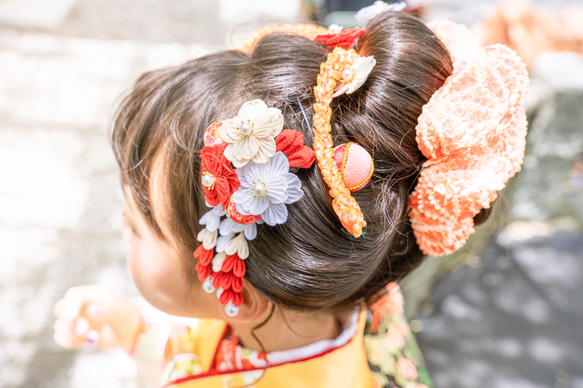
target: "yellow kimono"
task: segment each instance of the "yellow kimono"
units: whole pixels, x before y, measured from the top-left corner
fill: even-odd
[[[236,349],[239,359],[230,365],[220,364],[223,348],[232,349],[225,338],[230,329],[223,321],[201,320],[196,329],[181,327],[175,329],[166,343],[165,358],[165,369],[161,386],[171,388],[181,388],[282,387],[314,387],[325,388],[329,387],[372,388],[388,387],[425,388],[433,386],[425,369],[421,355],[404,316],[402,298],[398,286],[392,283],[370,303],[368,309],[363,307],[354,317],[354,330],[347,339],[308,356],[295,357],[289,361],[263,367],[266,355],[240,347]],[[246,358],[256,363],[241,362]]]

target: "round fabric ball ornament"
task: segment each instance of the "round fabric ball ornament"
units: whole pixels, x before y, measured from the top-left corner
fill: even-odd
[[[237,223],[244,225],[252,224],[260,220],[262,216],[256,215],[243,215],[236,210],[236,205],[231,198],[227,207],[227,213],[230,218]]]
[[[359,190],[368,184],[374,171],[374,165],[371,155],[361,146],[353,142],[349,142],[338,146],[334,148],[334,158],[342,177],[344,184],[349,191],[354,192]]]
[[[214,122],[206,128],[204,136],[204,145],[207,146],[219,145],[224,143],[220,136],[220,128],[222,127],[224,120],[220,120]]]

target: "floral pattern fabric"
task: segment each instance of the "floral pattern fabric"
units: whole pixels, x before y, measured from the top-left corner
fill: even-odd
[[[391,283],[370,302],[370,309],[369,320],[365,330],[364,340],[370,369],[373,377],[373,388],[433,388],[433,383],[426,369],[422,355],[404,314],[403,297],[397,284]]]

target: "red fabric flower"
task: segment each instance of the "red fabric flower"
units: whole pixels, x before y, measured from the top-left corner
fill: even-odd
[[[243,288],[243,281],[242,279],[246,271],[244,262],[236,253],[225,258],[222,264],[220,272],[213,272],[212,283],[213,287],[218,288],[220,287],[223,291],[219,299],[221,304],[225,305],[230,301],[236,306],[241,306],[243,299],[241,292]]]
[[[221,294],[219,298],[219,302],[224,305],[226,305],[230,300],[234,306],[241,306],[243,302],[243,297],[241,292],[237,292],[233,290],[229,289],[228,290],[224,290]]]
[[[200,281],[206,280],[210,274],[211,270],[214,249],[208,250],[205,249],[202,244],[198,246],[193,255],[194,258],[198,259],[198,263],[196,265],[195,269],[197,272],[197,276]]]
[[[289,129],[284,129],[278,136],[276,139],[276,151],[281,151],[287,156],[290,167],[309,168],[314,163],[316,156],[313,149],[304,145],[304,138],[302,133],[298,131]]]
[[[346,49],[353,48],[354,42],[366,32],[366,30],[358,27],[348,29],[336,34],[330,34],[320,35],[316,36],[315,41],[321,43],[326,44],[329,49],[332,49],[336,47],[340,47]]]
[[[212,283],[213,287],[218,288],[222,288],[223,290],[232,289],[235,291],[240,292],[243,287],[242,279],[236,276],[231,272],[221,272],[213,273],[213,279]]]
[[[205,192],[205,200],[212,206],[217,206],[219,202],[223,204],[223,209],[226,209],[231,195],[239,188],[240,184],[237,174],[233,170],[231,165],[224,155],[225,145],[214,145],[205,147],[201,151],[200,157],[201,159],[201,178],[203,178],[203,188]],[[212,184],[205,186],[204,181],[205,175],[210,175]]]
[[[221,270],[225,272],[232,272],[236,277],[241,278],[245,275],[246,271],[245,262],[236,254],[227,257],[223,262]]]

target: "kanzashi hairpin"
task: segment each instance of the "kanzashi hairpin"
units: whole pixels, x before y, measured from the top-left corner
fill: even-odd
[[[248,242],[257,237],[257,224],[275,225],[285,223],[288,217],[287,205],[298,201],[303,195],[299,178],[290,172],[290,168],[309,168],[315,160],[315,152],[309,147],[305,146],[302,132],[283,128],[283,118],[280,109],[268,107],[262,100],[251,100],[242,105],[236,117],[212,123],[206,130],[204,139],[205,145],[201,152],[201,180],[207,205],[212,208],[200,218],[200,224],[206,226],[196,237],[202,243],[193,254],[198,261],[196,268],[199,280],[203,281],[203,289],[208,292],[216,292],[220,302],[226,306],[225,311],[230,316],[236,315],[243,300],[243,278],[246,272],[245,260],[249,257]]]

